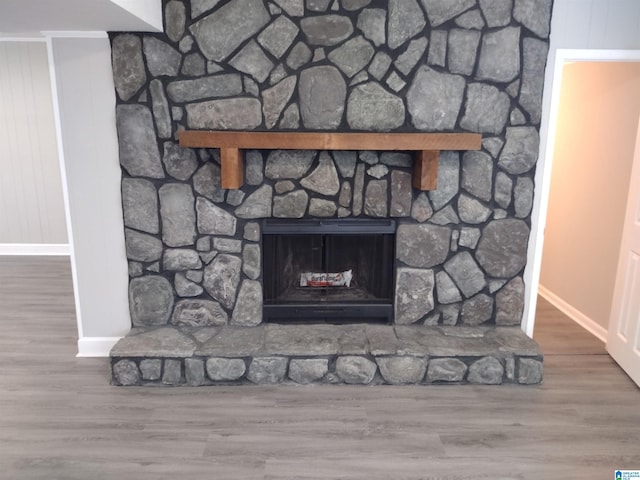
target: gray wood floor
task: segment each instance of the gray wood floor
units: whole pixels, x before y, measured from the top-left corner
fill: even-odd
[[[545,354],[545,384],[537,387],[509,386],[352,387],[348,386],[293,387],[127,388],[110,387],[107,359],[76,359],[76,330],[68,258],[0,257],[0,479],[275,479],[494,479],[610,479],[617,468],[640,469],[640,391],[606,354],[602,343],[575,325],[547,303],[540,301],[536,335]]]

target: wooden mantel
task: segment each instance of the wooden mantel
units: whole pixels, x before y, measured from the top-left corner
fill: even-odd
[[[481,135],[473,133],[347,133],[325,132],[256,132],[187,130],[179,132],[179,142],[181,147],[201,148],[219,148],[221,155],[221,186],[226,189],[238,189],[244,184],[244,163],[240,151],[241,149],[342,150],[417,151],[414,165],[413,182],[414,189],[431,190],[436,189],[439,155],[440,150],[478,150],[481,146]]]

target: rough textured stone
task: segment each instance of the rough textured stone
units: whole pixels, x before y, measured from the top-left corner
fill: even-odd
[[[250,130],[259,126],[262,121],[262,114],[260,101],[254,98],[235,98],[229,99],[215,100],[186,105],[188,127],[194,129],[229,130]]]
[[[141,263],[133,261],[128,261],[128,271],[129,277],[133,278],[141,276],[143,273],[143,267]]]
[[[263,109],[266,127],[270,129],[274,127],[278,120],[282,111],[293,93],[296,85],[296,76],[291,76],[286,78],[271,88],[264,90],[262,94],[263,100]]]
[[[411,41],[405,52],[398,56],[398,57],[394,63],[397,69],[405,75],[409,75],[409,74],[424,55],[427,47],[428,41],[426,38],[422,37]]]
[[[381,164],[377,164],[367,170],[367,175],[368,175],[377,179],[380,179],[384,177],[388,174],[389,170],[387,166]]]
[[[304,12],[304,0],[275,0],[276,3],[289,15],[294,17],[299,16],[303,16]]]
[[[199,169],[193,177],[193,181],[194,189],[198,194],[202,195],[212,201],[217,202],[222,202],[224,199],[224,191],[221,185],[221,170],[219,166],[212,162],[207,162]]]
[[[481,235],[481,231],[477,228],[473,228],[463,227],[460,232],[459,246],[468,248],[475,249],[479,240]]]
[[[163,277],[153,275],[140,277],[131,280],[129,286],[129,304],[131,317],[133,326],[142,326],[165,325],[168,321],[172,311],[174,302],[174,295],[172,287],[168,280]]]
[[[356,152],[350,151],[336,151],[332,152],[335,163],[343,178],[352,178],[355,173],[356,164],[357,160],[357,156]]]
[[[277,181],[274,187],[276,194],[281,195],[292,191],[296,188],[295,187],[294,183],[288,180],[285,180],[281,181]]]
[[[191,269],[198,269],[202,267],[201,261],[197,251],[189,249],[165,249],[163,257],[163,264],[164,270],[173,271],[183,271]]]
[[[373,362],[363,357],[357,356],[340,356],[336,363],[336,373],[341,380],[348,384],[369,384],[373,379],[377,370],[376,364]]]
[[[270,185],[264,185],[248,196],[242,205],[236,209],[235,214],[239,217],[245,219],[266,218],[271,216],[273,190]]]
[[[386,40],[385,24],[386,20],[386,10],[382,9],[365,9],[358,15],[357,28],[362,31],[365,37],[366,38],[374,43],[374,45],[378,47],[384,44]]]
[[[185,375],[186,383],[190,386],[199,386],[204,384],[205,376],[205,372],[204,361],[199,359],[191,358],[185,358]]]
[[[231,319],[231,324],[238,326],[255,326],[261,323],[262,319],[263,299],[262,287],[260,282],[252,280],[243,280]]]
[[[529,235],[529,228],[524,221],[517,219],[506,219],[491,221],[484,229],[476,253],[477,260],[489,275],[499,278],[509,278],[520,272],[526,263],[527,242]]]
[[[512,13],[513,0],[479,0],[480,7],[489,27],[491,28],[496,27],[500,27],[508,25],[511,21]]]
[[[152,381],[160,379],[161,373],[162,361],[159,359],[144,359],[140,361],[140,366],[139,366],[142,377],[143,380],[147,380]]]
[[[332,14],[320,16],[312,16],[302,19],[300,25],[310,45],[329,46],[333,46],[338,44],[349,37],[353,31],[353,26],[350,19],[345,16]]]
[[[346,95],[346,84],[341,74],[334,66],[319,66],[303,70],[300,74],[298,93],[299,93],[301,118],[305,127],[312,129],[331,129],[339,126],[342,119]]]
[[[149,109],[143,105],[117,105],[116,110],[116,117],[118,136],[120,165],[132,176],[143,176],[153,178],[164,178],[165,174],[162,166],[153,123],[152,115]]]
[[[256,242],[260,241],[261,237],[260,225],[256,222],[249,222],[244,226],[243,237],[246,240]]]
[[[164,371],[162,379],[162,383],[166,385],[179,385],[182,381],[182,361],[175,359],[165,359],[164,362]]]
[[[154,186],[150,181],[142,179],[122,178],[122,197],[125,226],[133,228],[149,233],[155,234],[159,233],[158,206],[157,192]]]
[[[227,314],[218,302],[198,299],[199,300],[182,300],[176,303],[171,319],[171,324],[178,326],[195,327],[209,327],[227,325]]]
[[[224,74],[212,75],[200,78],[188,80],[181,80],[170,82],[167,88],[167,94],[172,101],[180,103],[214,97],[228,97],[241,94],[243,90],[241,75],[234,73]]]
[[[349,96],[347,108],[347,120],[351,129],[371,131],[387,131],[395,129],[403,125],[405,117],[405,109],[403,101],[398,97],[390,93],[382,87],[377,82],[369,82],[362,85],[359,85],[354,88]]]
[[[481,35],[479,31],[475,30],[459,29],[451,29],[448,35],[448,54],[447,59],[450,73],[472,75],[475,64],[477,55],[477,51]]]
[[[504,373],[504,368],[500,362],[500,361],[493,357],[484,357],[470,365],[468,372],[468,380],[470,383],[483,384],[501,384]]]
[[[125,336],[112,348],[111,353],[112,357],[148,357],[150,351],[158,357],[173,358],[179,358],[190,357],[194,354],[196,345],[194,340],[189,336],[184,334],[174,327],[160,327]]]
[[[437,72],[423,65],[418,70],[407,94],[409,109],[414,127],[420,130],[453,130],[462,104],[465,83],[463,77]]]
[[[263,181],[264,175],[263,173],[264,161],[261,153],[256,151],[250,151],[245,154],[245,174],[246,180],[249,185],[261,185]]]
[[[491,215],[492,211],[479,201],[465,194],[463,194],[458,197],[458,213],[461,220],[466,223],[473,224],[479,224],[485,222]]]
[[[428,60],[429,65],[444,67],[446,62],[447,46],[448,32],[445,30],[431,30]]]
[[[206,360],[206,371],[209,378],[214,381],[232,381],[237,380],[243,377],[246,371],[246,366],[244,360],[237,358],[223,358],[213,357]]]
[[[291,359],[289,366],[289,370],[288,375],[290,379],[299,384],[311,384],[321,381],[328,372],[328,359]]]
[[[371,3],[371,0],[342,0],[341,5],[342,3],[342,8],[348,11],[355,11],[363,8]]]
[[[279,124],[279,127],[283,129],[298,129],[300,125],[300,116],[299,109],[297,104],[290,104],[285,110],[283,114],[282,119]]]
[[[227,194],[227,198],[226,201],[229,205],[234,206],[238,206],[244,201],[245,195],[246,197],[245,192],[244,192],[240,190],[229,190]]]
[[[259,246],[255,244],[246,244],[243,249],[242,264],[243,271],[250,279],[255,280],[259,278],[261,271],[261,251]]]
[[[140,372],[135,362],[125,359],[114,362],[112,369],[115,381],[120,385],[127,386],[137,385],[140,380]]]
[[[291,69],[296,70],[309,62],[312,58],[312,52],[306,44],[302,42],[298,42],[293,48],[286,61],[287,64]]]
[[[475,5],[475,0],[450,0],[446,1],[436,0],[421,0],[426,10],[428,18],[432,27],[436,27],[457,16]]]
[[[440,225],[457,224],[460,222],[459,218],[451,205],[447,205],[446,207],[441,210],[437,212],[431,217],[430,222],[436,225]]]
[[[412,203],[412,177],[410,173],[397,170],[393,170],[391,174],[391,191],[390,216],[395,217],[405,217],[410,215]]]
[[[115,36],[112,42],[112,65],[114,77],[115,88],[120,98],[124,101],[130,100],[144,85],[147,79],[145,71],[145,67],[142,55],[142,48],[140,38],[131,34],[120,34]]]
[[[462,297],[459,290],[449,275],[445,271],[441,271],[436,274],[436,290],[438,302],[444,304],[448,304],[458,302],[462,300]]]
[[[520,74],[520,27],[507,27],[494,32],[488,33],[483,36],[477,72],[476,76],[481,79],[485,79],[500,82],[510,82]]]
[[[429,197],[435,210],[439,210],[443,207],[458,194],[459,188],[460,166],[460,160],[458,152],[441,152],[439,164],[437,184],[438,188],[429,192]]]
[[[399,260],[408,265],[414,267],[429,268],[443,263],[446,259],[449,252],[449,247],[451,239],[451,229],[446,227],[426,224],[419,225],[407,224],[402,224],[397,228],[396,239],[396,255]]]
[[[532,178],[527,177],[518,177],[514,191],[514,200],[515,216],[519,218],[524,218],[528,217],[531,211],[533,203],[534,186]]]
[[[306,8],[311,11],[318,12],[325,12],[328,8],[331,3],[331,0],[306,0]]]
[[[374,165],[378,163],[379,162],[379,158],[376,152],[368,150],[363,150],[365,151],[360,151],[358,155],[360,160],[368,165]]]
[[[209,266],[205,267],[203,285],[206,290],[213,298],[221,303],[225,308],[229,309],[233,307],[236,297],[236,291],[240,280],[241,264],[240,258],[227,254],[220,254],[215,257]]]
[[[510,114],[509,119],[510,125],[515,126],[523,125],[527,123],[526,119],[523,112],[518,108],[513,108]]]
[[[401,267],[397,269],[395,300],[394,310],[395,310],[394,320],[395,324],[404,325],[415,323],[433,310],[434,306],[433,292],[435,281],[433,270],[425,270]]]
[[[174,42],[178,42],[184,33],[186,18],[186,13],[184,3],[172,0],[166,4],[165,11],[165,31],[168,37]]]
[[[530,30],[539,37],[544,38],[548,38],[550,31],[550,25],[552,0],[515,0],[513,15],[514,19]]]
[[[177,180],[186,181],[191,177],[198,167],[198,162],[194,150],[186,148],[181,148],[178,143],[170,142],[165,142],[164,147],[163,160],[167,173]]]
[[[282,196],[276,196],[274,199],[273,212],[273,216],[279,218],[302,218],[306,212],[309,201],[309,195],[303,190],[298,190]]]
[[[251,76],[260,83],[265,81],[274,67],[274,65],[258,44],[252,40],[244,46],[240,52],[231,59],[229,64],[238,70]]]
[[[423,12],[416,0],[389,0],[388,41],[387,43],[390,49],[395,49],[401,46],[407,41],[422,31],[426,24]]]
[[[186,76],[197,77],[204,76],[206,72],[206,61],[204,57],[198,53],[193,53],[185,56],[181,70],[182,75]]]
[[[158,38],[146,36],[143,41],[143,50],[146,60],[146,64],[152,76],[156,77],[161,76],[176,76],[178,73],[182,57],[179,51]]]
[[[310,167],[316,154],[314,151],[304,150],[275,150],[270,152],[266,162],[265,173],[266,177],[273,180],[288,179],[300,179],[306,174]]]
[[[411,217],[417,221],[422,223],[431,218],[433,214],[433,210],[430,203],[426,193],[422,191],[417,197],[413,203],[411,210]]]
[[[461,319],[463,324],[472,326],[479,325],[491,319],[492,318],[494,301],[491,297],[485,294],[478,294],[464,302],[461,311]]]
[[[282,64],[278,64],[273,70],[269,78],[269,85],[273,85],[279,82],[284,79],[287,75],[287,72],[285,68]]]
[[[511,195],[512,191],[513,183],[510,177],[503,172],[498,172],[496,176],[495,192],[494,195],[496,203],[501,207],[505,209],[510,205],[511,201]]]
[[[399,356],[381,357],[375,359],[383,378],[387,383],[395,385],[410,384],[416,384],[421,383],[425,376],[427,369],[427,358],[407,356],[405,357]]]
[[[496,325],[520,325],[524,309],[524,302],[525,288],[524,283],[521,277],[516,277],[504,286],[496,295]]]
[[[387,77],[385,84],[386,83],[388,87],[392,89],[393,91],[398,92],[406,86],[406,82],[394,71]]]
[[[522,79],[519,100],[520,105],[526,110],[530,117],[532,123],[539,124],[541,120],[542,104],[542,97],[544,82],[544,72],[549,48],[547,43],[536,39],[528,38],[523,39],[523,64]]]
[[[430,382],[462,382],[467,371],[467,367],[465,363],[456,358],[438,358],[430,360],[427,372],[427,380]]]
[[[380,156],[380,162],[386,165],[391,166],[407,168],[411,167],[413,164],[413,159],[412,155],[406,153],[398,152],[383,152]]]
[[[214,238],[213,243],[213,248],[219,252],[232,253],[241,253],[242,249],[242,242],[241,240],[225,238]]]
[[[307,189],[328,196],[332,196],[337,194],[340,188],[340,185],[336,168],[331,158],[327,152],[323,151],[320,155],[319,164],[309,175],[301,180],[301,185]]]
[[[483,289],[486,285],[486,278],[469,252],[461,252],[445,263],[444,268],[460,289],[465,297],[468,298],[474,295]]]
[[[159,80],[155,79],[150,82],[150,92],[152,100],[152,106],[153,116],[155,120],[158,137],[163,138],[170,138],[172,133],[171,122],[171,115],[167,99],[162,84]]]
[[[336,214],[337,206],[334,202],[329,200],[316,198],[312,198],[309,204],[309,215],[316,217],[331,217]]]
[[[300,29],[290,20],[286,16],[280,15],[271,24],[262,31],[258,37],[258,42],[269,52],[275,57],[280,59],[292,44]]]
[[[347,208],[351,205],[352,194],[352,190],[351,185],[347,180],[342,184],[339,197],[338,202],[340,206]]]
[[[462,28],[469,29],[482,30],[485,26],[485,22],[479,9],[474,9],[466,12],[455,19],[456,25]]]
[[[506,143],[499,158],[498,165],[509,173],[517,175],[525,173],[532,169],[536,162],[538,156],[539,140],[539,135],[535,127],[512,127],[507,128],[506,139]]]
[[[262,0],[232,0],[201,20],[192,25],[190,29],[200,49],[208,59],[219,62],[225,59],[247,39],[251,37],[269,22],[270,16]],[[251,11],[251,15],[246,14]]]
[[[518,383],[523,384],[536,384],[541,383],[543,372],[543,364],[539,360],[527,358],[520,358],[518,362]]]
[[[288,359],[284,357],[257,357],[252,359],[247,375],[247,379],[256,384],[274,384],[281,383],[286,377]]]
[[[328,55],[328,59],[338,67],[346,76],[350,78],[363,69],[367,65],[368,65],[374,54],[374,47],[363,36],[358,36],[344,43],[340,46],[333,50]]]
[[[480,199],[487,202],[491,200],[492,194],[493,160],[488,154],[480,151],[470,151],[463,154],[462,169],[462,177],[461,184],[462,188],[471,194]]]
[[[369,216],[376,217],[387,217],[388,213],[387,196],[388,182],[385,180],[372,180],[368,182],[365,193],[364,202],[364,213]]]
[[[391,57],[382,51],[378,51],[375,55],[368,69],[368,71],[376,80],[380,81],[384,76],[387,72],[392,62]]]
[[[510,105],[510,100],[508,96],[493,86],[479,83],[472,83],[467,88],[467,96],[464,115],[460,122],[460,126],[465,129],[473,132],[498,134],[502,132],[506,124],[509,113]]]
[[[160,213],[162,221],[162,238],[165,244],[171,247],[176,247],[193,245],[196,238],[196,217],[194,207],[194,197],[191,188],[187,184],[170,183],[163,185],[159,190],[160,206]]]

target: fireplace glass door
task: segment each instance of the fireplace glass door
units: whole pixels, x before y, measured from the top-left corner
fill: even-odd
[[[335,220],[306,220],[266,220],[263,225],[263,271],[264,315],[265,321],[285,321],[341,323],[366,322],[389,323],[392,317],[393,272],[395,225],[393,220],[347,219]]]

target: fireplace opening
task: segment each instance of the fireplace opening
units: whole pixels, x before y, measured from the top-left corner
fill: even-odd
[[[264,310],[264,320],[268,322],[331,323],[391,323],[393,312],[393,281],[394,245],[396,225],[395,220],[355,219],[323,220],[316,219],[288,220],[264,220],[262,233]]]

